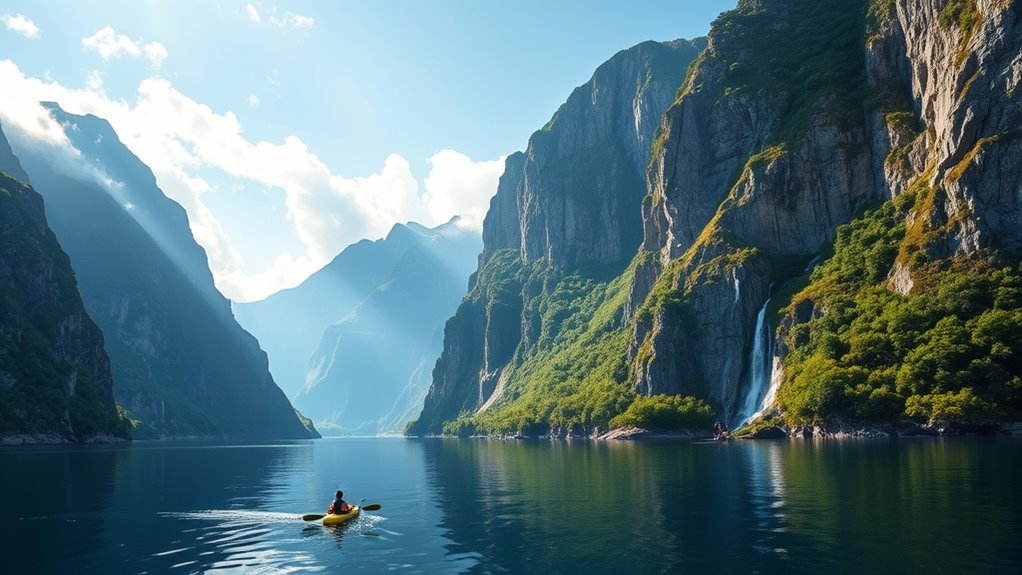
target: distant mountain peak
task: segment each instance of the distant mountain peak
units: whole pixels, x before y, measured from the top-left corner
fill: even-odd
[[[423,238],[430,239],[440,236],[449,236],[452,231],[459,231],[463,229],[461,225],[463,218],[459,215],[454,215],[446,222],[433,227],[429,227],[414,221],[408,221],[404,223],[395,223],[384,239],[389,240],[405,231],[409,231]]]

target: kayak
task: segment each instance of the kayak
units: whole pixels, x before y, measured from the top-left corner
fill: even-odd
[[[360,511],[360,507],[356,505],[348,513],[342,514],[329,514],[323,517],[323,525],[331,526],[343,524],[359,515]]]

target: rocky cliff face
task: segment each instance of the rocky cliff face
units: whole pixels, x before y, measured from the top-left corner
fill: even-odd
[[[1019,203],[1018,152],[1019,104],[1012,97],[1019,78],[1020,52],[1017,5],[1009,2],[934,1],[792,3],[765,0],[743,3],[715,23],[707,51],[664,120],[662,145],[656,146],[649,176],[651,199],[644,207],[644,250],[651,253],[633,285],[630,307],[638,318],[629,357],[634,361],[634,384],[645,393],[680,392],[709,396],[732,419],[748,366],[756,314],[775,287],[803,273],[804,263],[833,240],[837,226],[850,220],[859,208],[899,195],[912,185],[926,189],[907,225],[918,230],[917,241],[908,241],[902,250],[935,258],[972,253],[988,245],[1017,248]],[[892,284],[909,290],[912,282],[907,253],[891,271]],[[769,46],[791,39],[780,54]],[[672,308],[670,295],[682,303]]]
[[[787,309],[815,266],[828,263],[838,229],[868,208],[884,204],[895,244],[886,235],[855,240],[874,249],[864,266],[892,293],[915,294],[947,268],[963,257],[986,262],[978,267],[1016,264],[1020,240],[1020,106],[1015,93],[1022,74],[1019,3],[1002,0],[743,0],[715,22],[706,46],[682,83],[678,97],[661,118],[646,175],[648,193],[641,204],[642,243],[629,269],[616,280],[626,283],[623,296],[611,294],[604,303],[623,302],[581,319],[628,333],[625,367],[598,361],[572,367],[603,379],[620,377],[625,387],[641,395],[682,394],[709,399],[722,419],[734,425],[786,380],[777,357],[805,343],[806,324],[828,315],[824,296],[839,288],[819,276]],[[533,158],[562,150],[550,134],[534,139],[525,155],[511,157],[488,216],[479,285],[447,327],[445,347],[418,431],[437,431],[445,419],[485,406],[509,380],[507,367],[526,361],[539,324],[527,310],[552,304],[547,283],[538,284],[520,262],[539,261],[556,266],[612,262],[614,250],[576,230],[583,225],[607,226],[610,219],[577,215],[611,213],[625,201],[598,194],[586,212],[570,207],[556,185],[541,185],[534,171],[548,164]],[[606,178],[618,195],[630,189],[617,162],[603,160],[558,173],[559,177]],[[550,411],[538,397],[517,388],[517,408],[553,420],[567,409],[591,410],[584,401]],[[564,388],[574,377],[556,353],[543,367]],[[877,382],[857,389],[882,401],[907,400]],[[512,273],[497,274],[486,266],[503,253],[496,248],[513,248],[520,258],[499,262]],[[589,148],[579,156],[598,159],[602,150]],[[628,231],[612,231],[607,238],[630,238]],[[592,249],[572,243],[581,236]],[[607,312],[621,315],[605,323]]]
[[[909,184],[922,183],[933,191],[933,206],[921,206],[916,224],[932,232],[918,247],[930,257],[970,254],[990,245],[1016,251],[1022,244],[1019,222],[1022,215],[1022,175],[1017,164],[1022,146],[1022,104],[1015,94],[1022,76],[1022,9],[1017,2],[969,0],[897,2],[884,18],[884,27],[869,51],[869,63],[879,77],[900,75],[901,83],[911,91],[914,129],[893,134],[895,156],[889,156],[890,173],[885,174],[894,193],[901,193]],[[884,56],[885,45],[905,57],[892,59]]]
[[[268,372],[266,357],[253,337],[236,325],[227,302],[213,286],[203,250],[192,239],[183,210],[158,190],[151,172],[122,145],[107,122],[91,116],[75,116],[50,106],[55,118],[63,124],[71,142],[81,153],[82,166],[75,170],[54,161],[43,147],[24,146],[20,154],[25,169],[45,199],[47,215],[59,240],[66,246],[76,272],[85,305],[103,331],[113,371],[115,396],[137,421],[137,436],[287,437],[302,438],[316,433],[305,428]]]
[[[73,442],[107,441],[127,438],[127,425],[119,416],[114,402],[112,375],[102,333],[85,311],[70,262],[47,223],[41,198],[27,183],[27,176],[11,151],[5,136],[0,133],[0,181],[0,443]]]
[[[664,43],[647,42],[620,53],[598,68],[589,82],[575,90],[544,128],[531,136],[527,150],[509,157],[484,224],[480,270],[490,266],[499,253],[517,253],[510,265],[519,266],[535,264],[569,272],[612,268],[619,272],[633,255],[641,240],[642,225],[640,207],[645,191],[644,174],[660,116],[673,100],[687,67],[702,46],[700,41]],[[541,323],[537,309],[529,309],[530,301],[539,305],[540,286],[527,287],[521,279],[493,274],[489,283],[476,281],[472,292],[445,328],[444,351],[434,371],[432,388],[415,432],[436,433],[443,421],[491,402],[516,353],[523,353],[538,338]]]
[[[499,248],[517,248],[525,261],[544,259],[555,267],[610,264],[631,258],[640,241],[641,222],[638,209],[645,191],[645,173],[651,145],[663,111],[672,102],[685,68],[703,44],[679,41],[671,43],[647,42],[619,53],[598,68],[589,82],[575,90],[543,129],[533,134],[525,153],[510,156],[484,225],[484,259]]]
[[[683,88],[683,94],[663,117],[662,138],[656,145],[649,175],[650,199],[643,207],[644,251],[650,252],[632,288],[630,309],[640,310],[629,357],[634,360],[634,384],[645,393],[692,393],[709,398],[722,407],[727,420],[738,398],[757,313],[767,298],[772,283],[790,278],[793,259],[807,261],[832,239],[836,226],[849,220],[857,208],[883,197],[872,176],[862,85],[865,80],[863,45],[865,2],[820,2],[804,6],[781,1],[741,2],[735,11],[722,15],[711,32],[709,45]],[[664,305],[651,291],[674,294],[684,302],[679,306]]]

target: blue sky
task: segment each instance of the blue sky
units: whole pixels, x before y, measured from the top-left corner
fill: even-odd
[[[7,0],[0,9],[0,62],[7,61],[6,80],[31,82],[31,94],[56,98],[72,112],[91,112],[109,118],[126,143],[153,168],[163,190],[187,208],[196,237],[207,248],[218,284],[230,298],[253,299],[300,280],[353,240],[383,235],[394,222],[415,219],[432,226],[459,212],[480,212],[493,192],[503,156],[524,148],[530,134],[544,124],[568,94],[614,53],[647,39],[662,40],[703,36],[718,13],[733,6],[735,0],[470,2],[465,0],[344,2],[147,1],[49,2]],[[20,108],[10,102],[0,112],[7,126]],[[264,174],[261,169],[279,157],[280,165]]]

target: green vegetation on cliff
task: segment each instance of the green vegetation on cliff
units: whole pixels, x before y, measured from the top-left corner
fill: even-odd
[[[691,396],[669,395],[661,394],[650,396],[638,396],[625,412],[613,418],[610,422],[612,428],[637,427],[672,430],[677,429],[709,429],[715,416],[713,409],[705,402]]]
[[[624,382],[627,374],[624,358],[627,346],[627,333],[616,325],[627,289],[625,275],[612,280],[613,273],[585,272],[566,274],[540,261],[524,265],[512,250],[503,250],[494,255],[480,273],[480,285],[488,286],[490,307],[501,305],[508,296],[521,302],[527,333],[522,338],[533,343],[519,346],[509,368],[501,398],[493,407],[477,415],[465,415],[445,426],[445,433],[461,434],[482,433],[510,433],[541,434],[553,431],[581,432],[596,428],[605,428],[610,419],[627,408],[634,395]],[[520,289],[501,290],[512,285]]]
[[[538,261],[523,264],[515,250],[507,249],[494,252],[481,269],[476,287],[466,300],[470,304],[484,308],[491,319],[502,309],[523,310],[513,321],[521,321],[525,332],[497,388],[498,399],[487,409],[478,413],[466,412],[443,426],[443,433],[455,435],[490,434],[586,434],[614,427],[638,425],[671,429],[691,423],[703,427],[710,406],[692,398],[657,398],[653,403],[637,396],[629,384],[626,357],[630,333],[621,323],[622,311],[634,271],[634,265],[625,270],[589,268],[568,273]]]
[[[792,351],[784,360],[785,378],[777,398],[789,424],[822,424],[837,418],[896,421],[905,417],[932,423],[1017,419],[1022,410],[1022,270],[1017,259],[991,253],[929,261],[924,257],[913,258],[911,273],[913,284],[908,294],[902,295],[883,282],[904,244],[913,240],[903,222],[919,201],[917,190],[886,203],[839,229],[832,257],[813,272],[810,284],[795,297],[785,311],[792,326],[785,336]]]
[[[791,12],[779,19],[779,7],[764,9],[756,2],[741,1],[736,9],[724,13],[714,22],[712,32],[715,59],[727,66],[728,72],[723,97],[766,90],[776,94],[785,94],[789,102],[779,128],[779,142],[793,142],[802,136],[812,117],[824,108],[827,114],[840,121],[858,122],[868,93],[862,50],[866,5],[864,0],[817,0],[812,2],[796,2],[783,9]]]

